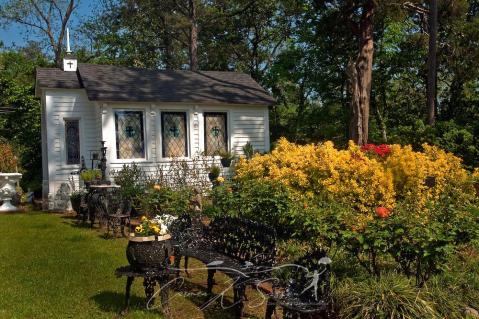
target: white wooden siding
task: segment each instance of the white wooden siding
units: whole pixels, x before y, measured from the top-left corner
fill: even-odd
[[[252,144],[254,149],[263,152],[269,151],[269,129],[267,116],[268,112],[267,107],[262,109],[235,109],[231,111],[232,133],[232,141],[233,139],[232,150],[237,154],[243,155],[243,151],[242,149],[245,144],[249,142]]]
[[[268,110],[267,106],[231,105],[199,105],[180,103],[163,103],[159,104],[143,103],[122,103],[112,102],[102,103],[89,101],[84,90],[45,90],[44,95],[45,111],[44,129],[46,133],[44,144],[47,149],[48,162],[43,163],[48,166],[43,171],[49,173],[43,178],[48,186],[49,197],[53,197],[62,183],[67,183],[72,176],[71,172],[80,169],[79,165],[66,165],[64,119],[80,119],[80,141],[81,155],[85,157],[87,167],[90,167],[90,150],[99,150],[101,140],[106,141],[107,151],[107,166],[109,171],[121,169],[124,164],[136,163],[146,172],[155,173],[159,165],[164,167],[168,165],[171,159],[162,157],[161,112],[185,112],[187,116],[188,142],[189,156],[188,160],[204,152],[204,112],[223,112],[227,114],[228,140],[230,150],[239,155],[243,154],[242,147],[249,141],[255,149],[261,152],[269,151],[269,137]],[[116,144],[114,112],[118,110],[138,110],[143,112],[144,116],[145,158],[128,160],[116,158]],[[73,177],[78,183],[78,176]]]
[[[44,112],[46,128],[42,128],[44,131],[45,144],[48,162],[46,164],[48,168],[48,180],[44,181],[44,185],[48,184],[48,197],[54,197],[59,188],[62,183],[68,183],[72,176],[78,188],[78,176],[71,175],[71,171],[78,171],[81,166],[77,164],[73,165],[66,165],[65,132],[65,119],[78,119],[80,131],[80,147],[81,155],[84,156],[87,162],[89,158],[89,150],[93,150],[97,149],[101,140],[100,117],[100,111],[93,103],[89,101],[84,90],[48,90],[44,92],[45,103]],[[50,205],[50,209],[55,208]]]

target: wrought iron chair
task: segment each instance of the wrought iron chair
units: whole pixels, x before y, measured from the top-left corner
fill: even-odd
[[[106,207],[104,215],[106,219],[107,229],[106,235],[108,236],[112,229],[113,237],[116,238],[119,231],[126,238],[128,235],[130,221],[130,217],[132,206],[130,201],[122,197],[120,192],[121,191],[117,190],[112,192],[107,193],[105,202]]]
[[[320,250],[316,250],[304,256],[289,266],[284,268],[288,272],[273,287],[273,292],[269,295],[265,319],[271,319],[276,307],[279,306],[283,308],[283,317],[290,319],[327,318],[327,307],[329,298],[330,286],[330,265],[331,261],[324,251]]]

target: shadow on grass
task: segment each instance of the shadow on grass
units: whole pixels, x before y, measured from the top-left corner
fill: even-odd
[[[110,291],[103,291],[90,298],[95,301],[101,310],[105,312],[113,312],[119,314],[124,308],[125,295],[123,293],[119,293]],[[130,299],[130,311],[134,310],[153,311],[157,310],[146,310],[146,304],[147,300],[143,296],[143,298],[133,295],[132,295]]]
[[[89,223],[88,222],[84,223],[80,221],[75,220],[73,221],[63,221],[62,223],[66,225],[68,225],[74,228],[87,229],[93,229]]]
[[[204,285],[191,282],[185,278],[185,281],[180,286],[170,290],[170,300],[176,294],[186,299],[197,307],[198,311],[202,313],[202,318],[207,319],[224,319],[235,318],[235,309],[233,306],[232,297],[228,296],[221,296],[214,294],[212,296],[208,296]],[[177,314],[177,317],[185,318],[190,317],[191,314],[181,313],[181,309],[176,309],[172,308],[171,310]],[[248,318],[256,318],[249,315],[245,306],[245,312],[243,317]]]

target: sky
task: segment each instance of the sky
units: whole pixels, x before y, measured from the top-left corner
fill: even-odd
[[[0,41],[3,42],[4,46],[7,47],[15,46],[20,47],[24,46],[28,40],[38,40],[38,36],[35,34],[27,31],[26,27],[18,24],[11,24],[8,28],[4,29],[0,29]],[[79,6],[76,10],[72,15],[69,21],[70,35],[71,39],[75,34],[75,27],[77,27],[80,21],[86,20],[88,17],[92,16],[94,11],[93,9],[98,1],[92,0],[79,0]],[[0,5],[1,3],[4,1],[0,1]],[[71,44],[74,46],[74,43]]]

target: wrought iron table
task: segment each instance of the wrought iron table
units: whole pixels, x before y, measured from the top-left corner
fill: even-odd
[[[143,278],[143,284],[147,302],[146,304],[148,308],[154,304],[155,296],[155,286],[157,282],[160,287],[160,296],[162,309],[165,315],[169,315],[170,312],[168,300],[169,296],[169,289],[168,285],[169,277],[169,272],[167,268],[152,269],[144,271],[128,266],[116,268],[115,275],[119,278],[123,276],[127,277],[125,292],[125,304],[121,314],[124,315],[129,311],[131,287],[135,278]]]

